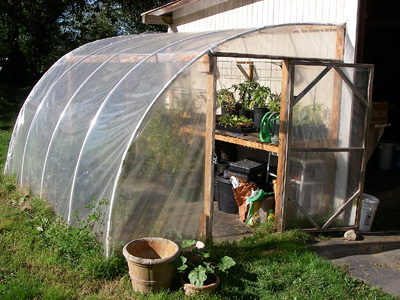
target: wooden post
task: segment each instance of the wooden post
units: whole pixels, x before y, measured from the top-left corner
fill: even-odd
[[[284,187],[285,186],[287,146],[288,141],[287,140],[287,113],[290,108],[289,84],[289,80],[291,64],[291,60],[283,60],[282,67],[282,77],[281,98],[280,121],[279,137],[278,156],[277,178],[276,182],[275,191],[275,215],[276,223],[278,231],[284,231],[285,210]]]
[[[215,120],[215,114],[216,92],[215,93],[216,85],[214,71],[216,60],[215,56],[210,56],[209,59],[210,68],[207,77],[207,93],[206,116],[205,150],[205,159],[204,182],[204,210],[200,222],[200,237],[204,240],[212,237],[212,224],[213,210],[214,170],[214,166],[212,162],[212,158],[214,151]]]

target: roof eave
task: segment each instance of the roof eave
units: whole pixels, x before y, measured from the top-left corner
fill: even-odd
[[[165,4],[161,6],[148,11],[141,14],[142,18],[142,22],[145,24],[153,24],[172,25],[173,21],[173,12],[175,11],[196,3],[194,10],[196,11],[227,1],[228,0],[215,0],[211,1],[201,0],[177,0]]]
[[[178,9],[195,2],[199,1],[201,0],[177,0],[165,4],[161,6],[148,11],[141,14],[142,18],[142,22],[145,24],[154,24],[171,25],[173,21],[172,16],[172,12]]]

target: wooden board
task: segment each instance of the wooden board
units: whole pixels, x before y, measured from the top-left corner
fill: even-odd
[[[227,131],[219,130],[215,130],[215,139],[220,141],[227,142],[241,146],[272,152],[277,153],[278,151],[278,146],[268,143],[264,143],[260,141],[259,136],[259,132],[248,133],[242,134],[237,134]]]

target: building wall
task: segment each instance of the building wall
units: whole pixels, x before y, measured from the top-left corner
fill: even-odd
[[[174,23],[171,27],[171,31],[178,32],[193,32],[239,28],[251,28],[288,23],[325,23],[346,24],[346,29],[348,37],[346,41],[346,48],[352,50],[346,50],[346,62],[354,62],[354,51],[357,31],[358,0],[228,0],[208,8],[203,8],[204,4],[203,0],[187,6],[173,12],[173,17]]]

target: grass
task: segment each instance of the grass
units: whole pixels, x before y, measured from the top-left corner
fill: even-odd
[[[7,152],[11,135],[11,129],[5,130],[1,130],[0,128],[0,170],[3,170],[4,165],[6,160]]]
[[[0,175],[0,299],[186,299],[176,278],[170,291],[165,291],[144,296],[133,292],[131,285],[126,263],[119,248],[113,257],[106,259],[101,245],[84,224],[80,227],[70,227],[61,219],[54,215],[49,205],[36,196],[30,194],[28,188],[19,186],[12,176]],[[227,255],[233,257],[237,264],[229,270],[228,275],[221,276],[222,282],[218,290],[210,295],[193,297],[197,299],[397,299],[347,275],[345,269],[338,268],[318,257],[310,250],[309,243],[314,237],[300,231],[290,231],[279,234],[275,232],[270,224],[263,224],[257,228],[254,235],[235,243],[208,243],[207,246],[217,258]],[[1,144],[7,144],[11,131],[0,131]],[[6,147],[1,147],[0,164],[4,164]]]

